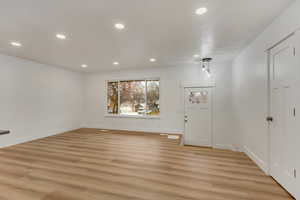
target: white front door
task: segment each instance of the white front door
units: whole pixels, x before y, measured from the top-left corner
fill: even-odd
[[[184,144],[187,145],[199,146],[203,146],[212,147],[212,105],[211,100],[212,96],[211,92],[212,88],[185,88],[185,102],[184,100],[185,106],[185,127]]]
[[[300,134],[299,123],[299,119],[297,119],[297,108],[299,108],[299,94],[300,78],[300,67],[299,56],[296,56],[296,36],[292,36],[278,46],[271,50],[270,58],[271,63],[270,76],[270,86],[271,108],[270,131],[270,175],[273,177],[294,196],[299,198],[299,181],[297,175],[297,171],[300,172],[299,165],[300,141],[299,132]]]

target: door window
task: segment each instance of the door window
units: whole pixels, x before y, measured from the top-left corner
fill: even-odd
[[[191,91],[189,95],[189,103],[192,104],[204,104],[208,103],[208,91],[206,90],[202,90],[204,91],[195,92]]]

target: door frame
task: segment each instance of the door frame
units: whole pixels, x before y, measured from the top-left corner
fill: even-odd
[[[202,83],[186,83],[181,85],[182,87],[182,103],[183,113],[182,117],[183,129],[184,129],[182,137],[183,137],[181,141],[181,145],[184,145],[185,135],[186,135],[185,124],[185,120],[184,122],[185,116],[185,89],[190,88],[210,88],[211,96],[211,135],[211,146],[212,148],[216,148],[215,142],[214,139],[215,138],[214,135],[214,105],[215,87],[215,83],[210,83],[206,84]]]
[[[296,32],[300,29],[297,29],[280,40],[274,44],[266,50],[267,56],[267,102],[268,107],[267,110],[267,117],[271,116],[272,112],[271,107],[272,96],[271,94],[272,90],[271,86],[272,68],[272,66],[273,64],[271,51],[289,39],[296,34]],[[268,123],[267,130],[267,136],[268,140],[267,147],[268,151],[267,152],[267,168],[265,172],[267,175],[271,176],[271,123],[267,122]]]

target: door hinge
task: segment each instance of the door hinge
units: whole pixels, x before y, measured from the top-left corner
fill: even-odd
[[[293,116],[296,117],[296,108],[294,108],[293,111]]]
[[[294,178],[297,178],[297,171],[298,170],[294,169]]]
[[[296,47],[294,47],[293,50],[293,55],[296,56]]]

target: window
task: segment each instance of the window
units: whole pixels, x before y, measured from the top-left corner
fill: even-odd
[[[189,98],[189,102],[192,104],[204,104],[208,103],[208,91],[206,90],[204,90],[200,92],[190,92]]]
[[[111,114],[117,114],[118,112],[118,82],[110,82],[108,83],[107,94],[107,99],[108,113]]]
[[[107,113],[110,114],[120,115],[135,116],[157,116],[160,114],[159,99],[159,87],[160,81],[156,79],[154,80],[137,80],[115,81],[109,81],[107,84]]]

